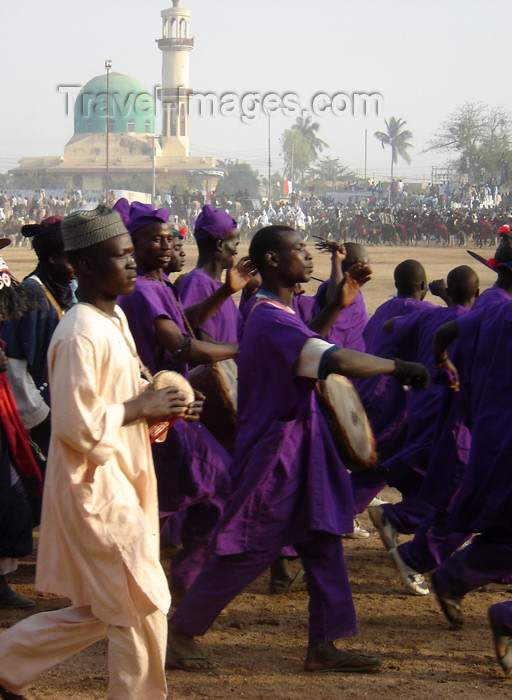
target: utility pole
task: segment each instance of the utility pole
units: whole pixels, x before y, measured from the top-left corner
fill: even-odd
[[[364,158],[364,177],[365,187],[366,189],[367,177],[367,129],[365,129],[365,137]]]
[[[156,194],[156,137],[154,133],[152,137],[153,141],[152,162],[152,204],[154,203]]]
[[[107,107],[106,130],[106,194],[105,201],[107,206],[109,206],[109,137],[109,128],[110,114],[109,105],[110,101],[109,80],[109,76],[110,70],[112,66],[112,60],[108,59],[105,61],[105,65],[107,81]]]
[[[268,109],[268,206],[270,206],[271,198],[271,113]]]

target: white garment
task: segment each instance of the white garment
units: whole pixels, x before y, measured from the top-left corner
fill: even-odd
[[[142,615],[138,626],[130,627],[110,626],[93,615],[89,606],[71,607],[33,615],[0,634],[0,681],[10,692],[20,693],[40,674],[105,637],[108,639],[108,659],[109,675],[108,700],[164,700],[168,697],[164,670],[167,632],[167,617],[152,606],[146,598],[145,606],[152,608],[152,612]]]
[[[12,393],[14,397],[19,414],[26,429],[29,430],[44,421],[50,412],[50,408],[44,400],[40,392],[36,386],[28,370],[27,360],[22,359],[8,358],[7,376]]]
[[[36,588],[71,598],[74,606],[90,606],[94,615],[108,624],[126,626],[136,624],[138,614],[128,588],[127,571],[132,576],[142,592],[165,614],[169,610],[170,598],[167,581],[159,560],[159,526],[156,482],[146,420],[141,419],[123,426],[125,411],[123,403],[141,392],[146,383],[141,379],[133,342],[124,313],[116,306],[119,324],[89,305],[77,304],[62,318],[53,335],[48,355],[52,410],[52,433],[46,471],[36,577]]]
[[[294,375],[312,378],[318,378],[320,361],[325,352],[335,346],[320,338],[309,338],[304,345],[297,362]]]

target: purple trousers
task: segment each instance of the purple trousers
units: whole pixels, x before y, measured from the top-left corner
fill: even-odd
[[[383,470],[379,466],[375,469],[369,469],[351,472],[351,481],[354,505],[354,518],[364,511],[372,500],[387,484]]]
[[[310,540],[295,545],[304,567],[309,597],[309,642],[315,644],[355,635],[357,631],[355,613],[340,537],[326,532],[312,531]],[[171,622],[182,632],[193,637],[203,635],[211,626],[219,614],[244,588],[265,571],[278,555],[280,543],[264,551],[250,551],[232,555],[214,556],[208,561],[171,618]]]
[[[354,517],[363,512],[374,497],[384,488],[388,485],[393,486],[401,492],[405,501],[405,497],[414,497],[420,490],[423,479],[422,475],[410,469],[397,471],[385,469],[382,465],[377,468],[351,472],[351,478],[354,506]],[[401,532],[414,532],[414,528],[410,530],[398,530]],[[421,522],[422,516],[418,516],[417,522]]]
[[[437,588],[441,596],[452,598],[462,598],[470,591],[492,582],[501,582],[503,578],[512,572],[512,528],[495,528],[475,537],[468,546],[457,552],[443,563],[436,571],[434,575]]]
[[[436,568],[452,555],[461,545],[472,536],[467,533],[457,533],[447,526],[448,515],[445,511],[439,510],[424,519],[417,528],[413,538],[398,547],[400,555],[407,565],[419,573],[426,573]]]
[[[395,527],[398,532],[405,534],[411,534],[415,532],[425,518],[432,514],[434,508],[416,495],[412,495],[408,496],[404,495],[402,501],[395,504],[384,504],[382,508],[390,522]]]
[[[171,590],[183,590],[189,588],[203,567],[208,558],[211,542],[222,511],[213,503],[204,502],[195,504],[187,509],[184,514],[180,513],[175,514],[181,524],[181,547],[173,557],[171,563]]]
[[[498,603],[491,606],[489,610],[489,615],[494,625],[501,627],[500,632],[512,636],[512,601],[505,601],[507,602]]]

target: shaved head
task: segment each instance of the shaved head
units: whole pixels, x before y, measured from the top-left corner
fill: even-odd
[[[423,265],[419,262],[412,259],[408,259],[399,264],[394,271],[394,280],[399,297],[413,297],[421,299],[425,296],[427,288],[426,274]]]
[[[475,271],[470,267],[466,265],[461,265],[450,271],[447,277],[447,292],[455,304],[466,305],[475,300],[478,295],[479,289],[479,278]]]
[[[249,257],[256,268],[261,272],[265,266],[265,255],[268,251],[272,251],[276,252],[280,249],[283,238],[287,233],[296,231],[291,227],[286,225],[270,225],[257,231],[250,243],[249,252]]]
[[[364,245],[353,242],[346,242],[344,245],[346,252],[346,257],[342,264],[342,271],[345,272],[353,265],[359,262],[367,264],[369,263],[369,255]]]

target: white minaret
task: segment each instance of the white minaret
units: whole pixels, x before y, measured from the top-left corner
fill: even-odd
[[[162,23],[162,38],[156,40],[159,48],[162,52],[162,86],[161,90],[162,110],[162,132],[161,137],[162,157],[189,157],[188,108],[188,101],[193,92],[188,86],[189,82],[189,53],[194,45],[194,39],[189,37],[189,25],[190,11],[179,7],[180,0],[173,0],[173,7],[161,11]]]

